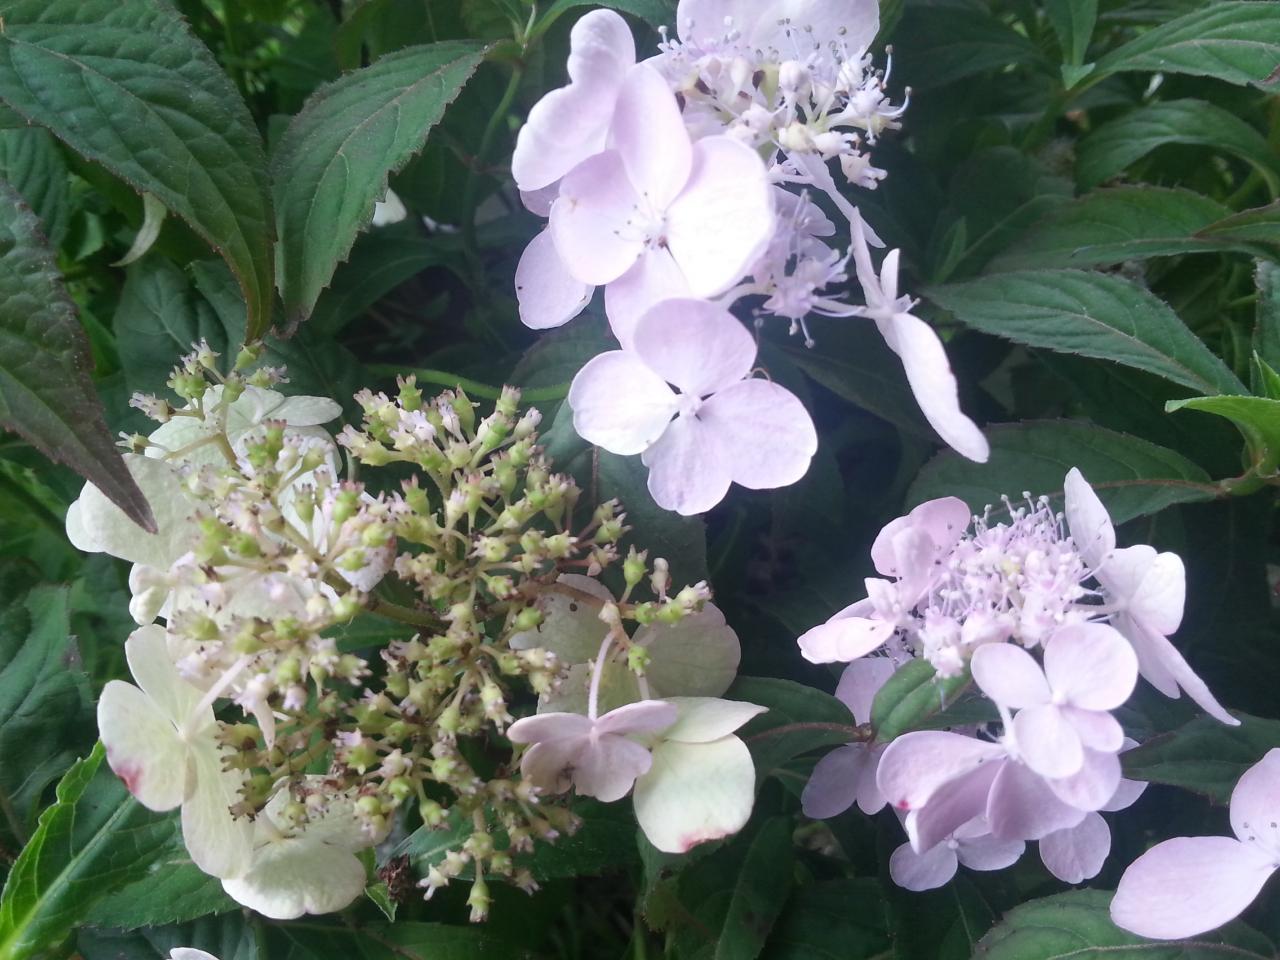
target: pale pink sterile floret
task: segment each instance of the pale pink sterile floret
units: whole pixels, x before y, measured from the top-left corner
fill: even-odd
[[[1011,729],[1021,758],[1038,774],[1053,779],[1073,776],[1085,765],[1085,749],[1116,753],[1123,744],[1123,730],[1108,711],[1121,706],[1131,694],[1137,678],[1137,659],[1128,643],[1114,629],[1104,624],[1076,623],[1059,628],[1045,645],[1043,669],[1028,652],[1012,644],[987,644],[975,651],[971,663],[974,678],[983,693],[1005,710],[1014,710]]]
[[[677,719],[677,707],[664,701],[650,700],[627,705],[595,718],[569,713],[547,713],[521,719],[512,724],[506,733],[513,743],[532,744],[520,760],[523,778],[549,793],[562,793],[572,786],[578,794],[610,802],[625,796],[631,789],[636,779],[648,771],[652,763],[651,750],[629,738],[637,734],[654,734],[672,725]]]
[[[1026,849],[1022,840],[1002,840],[993,836],[983,818],[976,818],[958,828],[955,832],[922,853],[917,852],[910,843],[904,843],[892,853],[889,863],[890,876],[899,887],[918,892],[941,887],[952,879],[960,865],[979,871],[991,871],[1003,869],[1015,863]]]
[[[641,453],[649,471],[648,488],[658,505],[685,515],[702,513],[719,503],[733,482],[754,490],[787,486],[803,477],[817,448],[817,433],[805,407],[788,390],[767,380],[748,378],[755,364],[756,344],[749,332],[725,309],[700,300],[668,300],[652,308],[636,327],[633,348],[604,353],[590,360],[575,377],[568,396],[576,431],[586,440],[620,456]]]
[[[1066,477],[1064,510],[1073,540],[1098,581],[1113,624],[1135,648],[1141,676],[1167,697],[1178,698],[1181,690],[1210,715],[1224,723],[1236,725],[1240,722],[1228,714],[1168,637],[1180,626],[1185,598],[1185,572],[1181,559],[1173,553],[1160,553],[1145,545],[1117,549],[1113,524],[1107,510],[1079,470],[1073,467]]]
[[[1230,799],[1230,820],[1235,837],[1183,837],[1167,840],[1151,848],[1128,867],[1121,879],[1111,905],[1111,917],[1118,926],[1148,938],[1170,940],[1191,937],[1223,925],[1245,910],[1280,864],[1280,749],[1273,749],[1240,777]]]

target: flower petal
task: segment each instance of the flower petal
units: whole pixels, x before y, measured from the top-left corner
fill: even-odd
[[[541,742],[588,736],[594,723],[587,717],[574,713],[552,712],[519,719],[507,728],[507,737],[511,742],[520,744]]]
[[[908,844],[901,845],[892,854],[889,861],[889,870],[892,881],[902,888],[917,892],[935,889],[948,883],[954,876],[958,867],[958,860],[955,852],[945,843],[939,843],[923,853],[918,853]]]
[[[702,397],[738,383],[748,376],[755,362],[757,350],[755,340],[741,322],[721,306],[705,300],[685,298],[665,300],[651,308],[640,319],[634,331],[634,350],[650,369],[685,394]]]
[[[1038,843],[1040,856],[1046,868],[1058,879],[1070,884],[1078,884],[1095,876],[1099,873],[1110,851],[1111,843],[1110,829],[1103,818],[1097,813],[1088,813],[1078,826],[1054,832],[1042,838]]]
[[[590,744],[575,760],[572,777],[575,789],[581,795],[594,797],[604,802],[613,802],[628,794],[637,777],[650,770],[652,759],[648,748],[622,736],[605,735]]]
[[[1182,655],[1167,637],[1144,627],[1131,618],[1122,616],[1117,619],[1117,625],[1132,644],[1137,655],[1141,674],[1159,690],[1176,699],[1179,687],[1208,714],[1223,723],[1233,726],[1239,725],[1240,721],[1230,715],[1212,694],[1207,685],[1194,671]]]
[[[192,781],[186,744],[180,740],[172,720],[136,686],[118,680],[106,683],[98,702],[97,715],[99,734],[105,746],[108,764],[138,801],[150,810],[163,811],[178,807],[186,798]]]
[[[723,499],[732,481],[728,461],[714,435],[694,417],[679,416],[645,453],[644,462],[649,466],[648,489],[657,505],[687,517],[708,511]]]
[[[1138,673],[1137,658],[1130,644],[1111,625],[1091,623],[1075,623],[1058,628],[1046,643],[1044,651],[1044,665],[1045,673],[1055,693],[1072,706],[1087,710],[1101,711],[1114,709],[1126,702],[1136,684]]]
[[[657,249],[640,258],[628,271],[605,287],[605,309],[612,332],[624,348],[630,349],[634,343],[634,332],[639,320],[655,305],[670,298],[687,298],[690,292],[688,282],[668,251]]]
[[[596,734],[611,734],[654,733],[665,730],[677,721],[679,709],[678,704],[659,700],[647,700],[620,707],[598,718],[594,726]]]
[[[587,441],[619,455],[631,455],[645,451],[662,438],[678,408],[677,398],[666,383],[633,354],[621,351],[610,351],[594,357],[575,376],[568,394],[575,430]]]
[[[734,732],[755,716],[767,712],[767,708],[752,703],[708,697],[680,697],[669,700],[678,710],[678,718],[664,733],[664,739],[690,743],[703,743],[723,738]]]
[[[1020,840],[1002,840],[987,833],[960,840],[957,851],[960,863],[971,870],[988,871],[1000,870],[1012,865],[1020,858],[1025,850],[1025,842]]]
[[[1242,842],[1256,844],[1276,861],[1280,863],[1280,828],[1276,827],[1280,819],[1280,747],[1269,751],[1264,757],[1241,776],[1232,793],[1230,804],[1230,817],[1233,830]]]
[[[663,742],[653,752],[653,765],[649,772],[637,780],[634,792],[634,806],[637,819],[648,840],[662,852],[685,853],[698,844],[736,833],[749,819],[754,800],[755,772],[750,753],[739,738],[729,736],[706,743]]]
[[[516,651],[542,647],[554,654],[562,663],[570,665],[584,663],[596,656],[609,629],[598,617],[602,604],[614,601],[612,594],[596,579],[576,574],[561,574],[557,579],[558,585],[600,600],[599,605],[568,592],[558,592],[553,585],[538,594],[537,605],[543,616],[542,622],[534,630],[517,632],[510,637],[509,646]]]
[[[67,532],[74,546],[87,552],[103,552],[134,563],[140,563],[166,570],[190,549],[198,531],[191,519],[195,507],[185,493],[175,469],[165,461],[133,454],[125,454],[124,460],[133,478],[151,506],[157,529],[157,534],[149,534],[131,520],[96,487],[86,483],[73,509]]]
[[[855,660],[876,650],[892,636],[895,628],[893,622],[865,617],[847,617],[831,620],[810,629],[798,639],[802,655],[812,663],[846,662]]]
[[[875,657],[855,660],[843,672],[834,695],[849,708],[856,722],[860,724],[869,722],[874,697],[893,674],[897,665],[887,657]]]
[[[540,789],[549,793],[558,794],[567,791],[573,783],[572,773],[578,758],[587,746],[586,739],[559,739],[536,742],[523,754],[520,765],[522,778]]]
[[[203,694],[201,690],[185,680],[179,675],[170,654],[165,629],[157,625],[147,625],[132,632],[125,643],[126,661],[136,682],[162,713],[177,727],[188,723]],[[207,721],[212,724],[213,716],[210,708],[207,714]]]
[[[1083,747],[1078,734],[1056,705],[1032,706],[1019,711],[1014,718],[1013,726],[1020,755],[1030,769],[1047,778],[1059,778],[1071,776],[1079,771],[1084,761]]]
[[[802,792],[802,808],[805,816],[814,819],[825,819],[839,815],[852,806],[857,798],[856,786],[868,765],[875,766],[876,759],[868,745],[863,743],[851,743],[832,750],[817,762]]]
[[[1021,763],[1010,762],[1003,765],[992,784],[988,799],[986,816],[993,835],[1003,839],[1037,840],[1057,830],[1074,826],[1084,817],[1086,811],[1079,810],[1059,800],[1046,781]]]
[[[1110,907],[1111,919],[1122,928],[1148,938],[1169,940],[1195,936],[1227,923],[1248,907],[1274,871],[1276,866],[1257,849],[1228,837],[1182,837],[1159,843],[1131,864],[1122,877]]]
[[[207,739],[192,745],[191,755],[195,773],[195,787],[182,807],[181,817],[184,842],[193,861],[205,873],[222,878],[238,876],[250,867],[253,848],[253,825],[247,817],[233,817],[231,807],[242,800],[240,792],[244,779],[242,771],[224,770],[222,757],[211,732]]]
[[[894,548],[895,538],[905,528],[915,528],[923,531],[933,546],[933,559],[937,559],[954,547],[972,520],[972,512],[964,501],[955,497],[945,497],[925,502],[917,506],[906,516],[893,520],[881,530],[871,548],[871,558],[881,576],[900,578],[910,572],[899,567],[901,559]]]
[[[570,274],[555,247],[552,233],[549,228],[540,232],[524,250],[515,273],[515,284],[521,321],[530,329],[546,329],[560,326],[577,316],[590,301],[594,288],[577,280]]]
[[[714,136],[699,141],[693,148],[693,166],[687,185],[667,210],[666,244],[687,280],[693,296],[708,297],[720,294],[739,281],[766,249],[775,227],[773,197],[763,162],[755,151],[728,136]]]
[[[711,603],[700,612],[687,616],[674,625],[655,623],[640,628],[632,639],[633,644],[645,646],[651,658],[645,675],[653,695],[661,698],[680,697],[718,697],[728,689],[736,676],[741,657],[741,650],[737,635],[727,624],[722,613]]]
[[[1096,811],[1104,808],[1115,795],[1121,780],[1121,766],[1116,753],[1085,749],[1084,760],[1079,771],[1071,776],[1047,781],[1048,786],[1061,801],[1076,809],[1084,811]]]
[[[257,850],[251,867],[241,876],[223,879],[222,884],[226,893],[239,903],[271,919],[283,920],[294,919],[303,915],[331,913],[345,908],[363,892],[365,885],[365,868],[353,853],[321,843],[308,841],[305,832],[301,837],[267,842]]]
[[[629,70],[620,90],[609,134],[608,145],[619,152],[632,185],[650,208],[665,210],[684,187],[690,176],[693,163],[693,149],[674,93],[664,77],[651,66],[641,62]]]
[[[810,415],[800,400],[781,386],[763,379],[747,379],[722,389],[702,405],[698,417],[708,429],[714,431],[727,458],[733,481],[749,489],[770,489],[787,486],[800,480],[807,472],[818,445],[817,433]]]
[[[1065,515],[1070,533],[1077,550],[1088,565],[1096,570],[1116,547],[1115,533],[1109,514],[1092,488],[1077,468],[1073,467],[1067,474],[1064,482],[1065,494]]]
[[[924,806],[937,791],[946,784],[1004,756],[1006,751],[1000,745],[945,731],[917,731],[901,735],[889,744],[879,764],[877,782],[888,803],[900,810],[911,810]]]
[[[1124,742],[1123,729],[1117,720],[1109,713],[1101,711],[1085,710],[1074,707],[1061,707],[1063,714],[1076,731],[1083,745],[1093,750],[1114,753],[1120,750]]]
[[[586,159],[566,175],[561,183],[560,196],[551,209],[550,224],[555,246],[567,270],[581,282],[596,285],[608,283],[622,276],[645,252],[645,235],[631,222],[643,201],[630,185],[623,162],[617,151],[609,150]]]
[[[981,646],[975,651],[971,660],[971,667],[974,680],[986,696],[997,703],[1012,709],[1021,709],[1049,703],[1051,692],[1043,672],[1032,656],[1020,647],[1007,643],[994,643]]]
[[[911,812],[906,821],[908,835],[915,850],[925,850],[954,834],[964,825],[985,814],[991,787],[1004,763],[997,761],[986,763],[965,775],[950,781],[936,791],[924,806]]]

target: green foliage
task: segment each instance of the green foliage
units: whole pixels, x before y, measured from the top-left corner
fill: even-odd
[[[921,727],[932,717],[950,708],[971,681],[967,670],[954,677],[937,677],[934,668],[925,660],[915,660],[905,665],[888,680],[876,695],[872,705],[871,724],[880,742],[888,743],[902,734]]]
[[[1206,717],[1200,717],[1183,726],[1148,740],[1122,756],[1127,775],[1147,782],[1167,784],[1201,793],[1222,804],[1227,803],[1237,780],[1243,772],[1258,761],[1271,749],[1280,747],[1280,721],[1242,715],[1240,727],[1229,727]]]

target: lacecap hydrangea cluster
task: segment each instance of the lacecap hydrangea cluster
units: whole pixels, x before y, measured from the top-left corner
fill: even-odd
[[[680,848],[739,829],[750,811],[754,777],[749,755],[732,731],[761,708],[719,700],[737,672],[738,644],[701,583],[675,589],[665,561],[618,545],[628,529],[618,502],[587,505],[572,478],[555,472],[538,443],[539,411],[520,408],[518,391],[505,390],[485,417],[460,389],[427,398],[409,377],[394,396],[364,390],[356,396],[362,419],[334,436],[324,427],[343,413],[332,399],[283,395],[284,370],[258,366],[259,347],[248,347],[225,372],[203,342],[181,361],[169,381],[176,401],[138,395],[133,404],[160,422],[150,434],[124,437],[127,467],[152,506],[158,530],[145,533],[90,484],[66,516],[73,544],[132,562],[130,610],[139,627],[124,644],[133,683],[111,680],[100,697],[97,720],[110,765],[141,803],[156,811],[180,808],[183,837],[193,861],[238,901],[274,919],[339,910],[363,892],[368,878],[359,855],[404,825],[462,828],[459,846],[424,867],[425,895],[465,875],[473,919],[487,915],[493,876],[531,890],[536,883],[523,861],[535,844],[577,829],[578,818],[556,795],[567,790],[615,801],[635,787],[639,820],[663,849]],[[700,795],[700,778],[718,765],[730,771],[718,793]],[[608,575],[622,587],[616,598],[600,579]],[[544,714],[518,721],[537,699]],[[663,749],[673,762],[653,763]]]

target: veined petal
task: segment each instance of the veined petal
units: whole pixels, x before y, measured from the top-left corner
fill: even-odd
[[[661,301],[674,298],[688,298],[690,294],[689,286],[683,274],[668,251],[664,249],[655,249],[643,256],[623,275],[605,287],[605,308],[611,330],[622,346],[630,350],[634,345],[634,331],[642,316]]]
[[[1092,488],[1077,468],[1073,467],[1067,474],[1065,480],[1065,515],[1070,533],[1077,550],[1088,565],[1096,570],[1116,547],[1115,533],[1109,514]]]
[[[900,810],[911,810],[924,806],[936,792],[946,784],[1004,756],[1006,751],[1000,745],[953,733],[941,731],[916,731],[899,736],[888,745],[879,764],[877,782],[888,803]]]
[[[892,636],[895,628],[893,622],[867,617],[847,617],[832,620],[814,627],[801,636],[798,641],[803,656],[812,663],[846,662],[855,660],[876,650]]]
[[[535,237],[524,250],[515,273],[515,284],[521,321],[530,329],[547,329],[562,325],[578,315],[591,299],[594,288],[577,280],[568,270],[556,249],[551,229],[546,228]]]
[[[208,739],[192,745],[191,755],[195,773],[195,784],[190,796],[183,804],[181,816],[184,842],[193,861],[205,873],[222,878],[238,876],[249,868],[253,852],[253,824],[247,817],[233,817],[231,807],[241,801],[240,791],[244,778],[242,771],[223,770],[223,759],[211,734]]]
[[[674,427],[670,423],[678,409],[678,399],[666,383],[633,354],[623,351],[612,351],[595,356],[576,375],[569,390],[568,403],[572,409],[575,430],[587,441],[619,455],[632,455],[649,449]]]
[[[685,853],[698,844],[736,833],[749,819],[754,800],[755,772],[750,753],[739,738],[730,736],[707,743],[664,742],[653,750],[653,765],[649,772],[637,780],[634,792],[634,806],[637,819],[648,840],[661,851],[672,853]]]
[[[684,187],[689,178],[693,162],[693,149],[675,95],[664,77],[648,64],[640,63],[629,70],[621,87],[609,134],[608,146],[618,150],[635,191],[652,207],[658,210],[666,209]]]
[[[650,769],[652,761],[650,751],[640,744],[621,736],[609,735],[592,742],[576,759],[572,773],[574,787],[580,795],[595,797],[603,802],[613,802],[626,795],[631,789],[636,779]]]
[[[747,379],[722,389],[703,404],[697,416],[708,429],[714,431],[727,458],[733,481],[749,489],[771,489],[795,483],[806,474],[818,446],[817,433],[810,415],[798,398],[781,386],[763,379]]]
[[[1046,643],[1044,651],[1044,669],[1053,690],[1071,706],[1093,711],[1103,711],[1117,708],[1127,701],[1137,681],[1138,660],[1130,644],[1112,626],[1095,623],[1075,623],[1058,628]]]
[[[648,310],[636,325],[633,336],[634,351],[650,369],[685,394],[702,397],[738,383],[748,376],[755,362],[757,350],[755,340],[741,322],[721,306],[702,299],[666,299]]]
[[[588,158],[567,174],[561,182],[560,196],[551,209],[550,226],[556,248],[568,272],[583,283],[597,285],[609,283],[623,275],[645,252],[646,237],[642,225],[635,222],[643,202],[631,185],[618,151],[609,150]]]
[[[757,715],[767,712],[767,708],[751,703],[708,697],[676,697],[669,700],[679,713],[673,724],[663,732],[664,739],[690,743],[703,743],[727,737]]]
[[[649,468],[648,489],[654,500],[660,507],[688,516],[706,512],[720,502],[728,491],[731,481],[729,462],[713,433],[695,417],[679,416],[666,430],[657,441],[645,452],[644,461]]]
[[[99,733],[105,747],[108,764],[138,801],[150,810],[161,811],[173,809],[184,801],[192,784],[187,746],[179,738],[173,722],[154,702],[135,686],[118,680],[106,683],[98,702],[97,713]]]
[[[911,811],[906,820],[906,828],[913,847],[920,851],[926,850],[954,834],[964,825],[985,814],[991,787],[1003,764],[999,761],[986,763],[971,772],[948,782],[936,791],[922,807]]]
[[[1037,840],[1057,830],[1074,826],[1082,820],[1086,812],[1062,802],[1050,788],[1048,782],[1021,763],[1010,762],[1003,765],[992,783],[987,805],[986,817],[994,836],[1004,839]]]
[[[917,853],[910,844],[903,844],[894,851],[889,860],[889,871],[893,882],[902,888],[917,892],[935,889],[948,883],[954,876],[958,867],[958,859],[955,851],[946,843],[938,843],[923,853]]]
[[[1111,832],[1104,819],[1097,813],[1089,813],[1077,826],[1053,832],[1039,840],[1039,852],[1044,865],[1055,877],[1069,884],[1078,884],[1095,876],[1099,873],[1110,851],[1111,843]]]
[[[1233,830],[1242,842],[1253,844],[1270,856],[1274,862],[1280,862],[1280,829],[1276,825],[1280,818],[1280,747],[1269,751],[1264,757],[1241,776],[1232,793],[1230,804],[1230,817]]]
[[[997,703],[1012,709],[1020,709],[1046,704],[1051,700],[1051,690],[1043,672],[1032,656],[1020,647],[1007,643],[983,645],[975,651],[971,660],[971,669],[975,681],[984,694]]]

